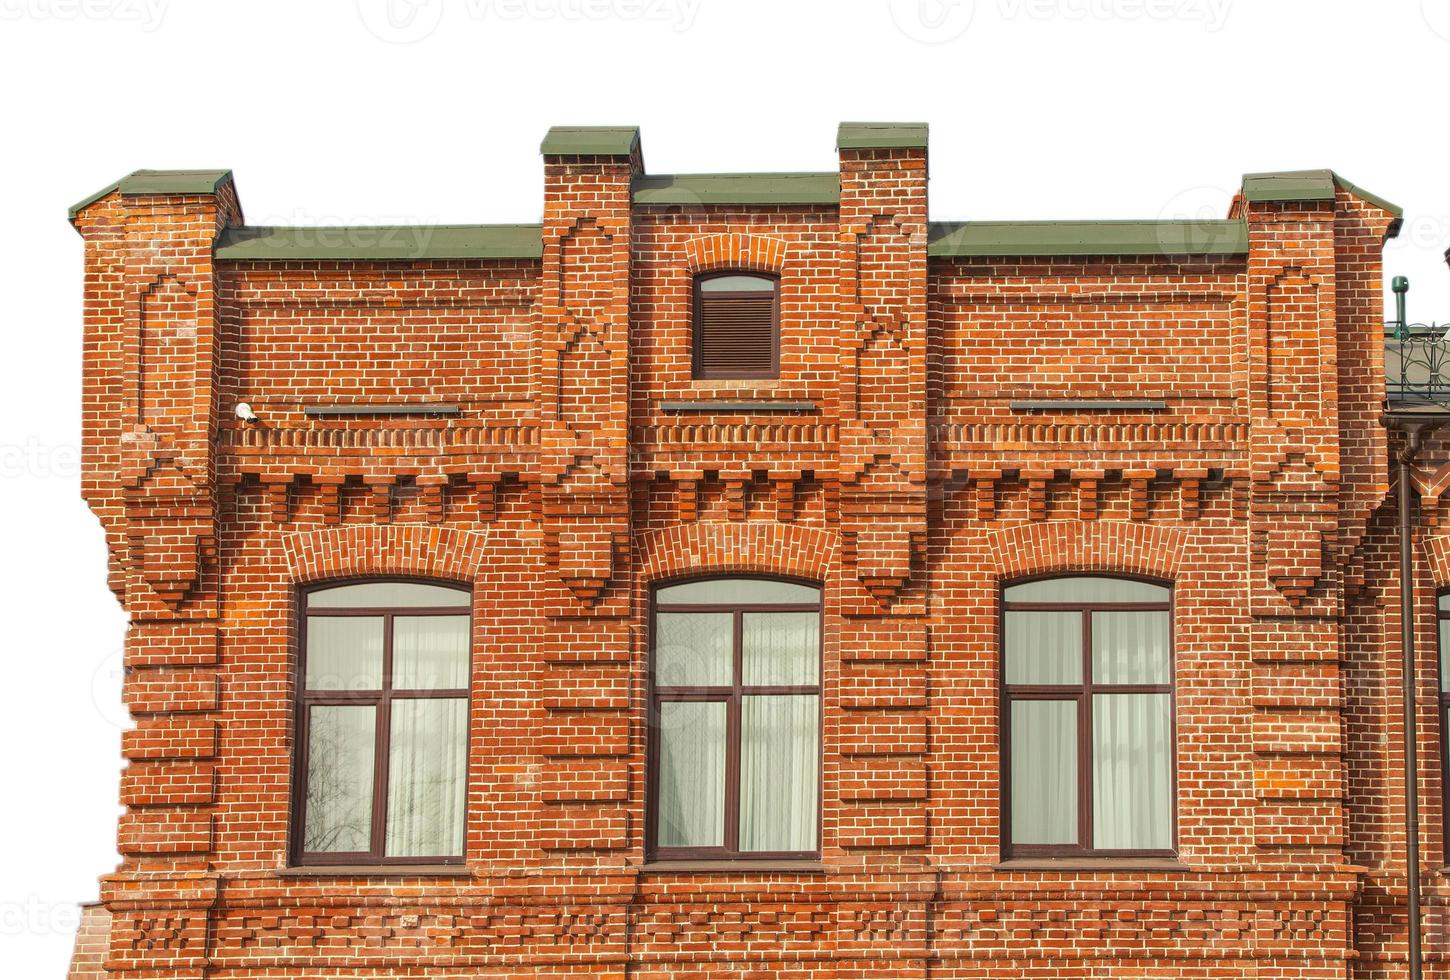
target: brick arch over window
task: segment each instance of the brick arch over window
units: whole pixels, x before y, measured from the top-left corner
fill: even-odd
[[[827,530],[760,522],[736,523],[695,523],[645,533],[637,539],[640,574],[643,583],[651,583],[678,577],[738,573],[752,573],[825,582],[837,556],[838,535]]]
[[[466,583],[474,580],[487,557],[487,534],[458,529],[397,525],[358,525],[304,531],[282,535],[283,547],[291,580],[296,584],[343,577],[390,575],[443,579]]]
[[[993,531],[987,536],[998,579],[1008,580],[1029,576],[1085,571],[1116,572],[1166,580],[1176,579],[1187,534],[1182,529],[1123,522],[1039,522]]]
[[[739,269],[779,274],[784,267],[789,246],[784,240],[761,236],[742,234],[720,234],[692,239],[686,243],[685,265],[690,275],[725,269]]]

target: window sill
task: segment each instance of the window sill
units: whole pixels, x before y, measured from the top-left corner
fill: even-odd
[[[1121,871],[1168,872],[1185,872],[1193,870],[1175,858],[1019,858],[1002,861],[992,867],[997,871],[1053,871],[1058,872],[1089,871],[1110,872]]]
[[[726,874],[753,873],[778,874],[825,874],[825,867],[819,860],[751,860],[747,859],[725,860],[667,860],[647,863],[640,868],[642,874]]]
[[[473,876],[473,872],[463,865],[424,864],[416,865],[323,865],[295,866],[277,869],[275,874],[280,877],[450,877],[457,878]]]

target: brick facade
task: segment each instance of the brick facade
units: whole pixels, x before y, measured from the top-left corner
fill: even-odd
[[[484,255],[447,243],[467,231],[352,229],[310,236],[248,229],[229,174],[137,173],[77,207],[71,218],[85,241],[85,495],[107,534],[113,590],[129,611],[121,866],[108,877],[72,975],[128,978],[433,977],[1395,977],[1405,973],[1394,526],[1383,400],[1380,249],[1398,213],[1338,178],[1312,194],[1277,175],[1251,178],[1224,223],[1142,226],[1154,242],[1127,246],[1100,227],[1086,243],[1025,226],[983,245],[977,228],[928,223],[926,142],[910,127],[845,127],[830,199],[763,176],[731,189],[681,179],[670,201],[649,193],[636,133],[557,130],[544,145],[544,221]],[[376,574],[466,583],[475,593],[466,864],[462,871],[325,872],[289,868],[298,587]],[[820,867],[652,868],[645,859],[649,590],[672,577],[743,572],[809,579],[824,584],[822,841]],[[1130,574],[1173,583],[1178,829],[1175,861],[1002,862],[997,603],[1004,581],[1072,570]],[[781,376],[775,381],[694,381],[691,375],[691,276],[725,268],[780,276]],[[1433,611],[1427,598],[1421,650],[1426,868],[1443,863]],[[1426,928],[1432,973],[1445,976],[1447,879],[1429,873]],[[1450,584],[1450,544],[1427,533],[1422,594]],[[317,413],[338,406],[457,406],[423,415]],[[1418,492],[1437,503],[1450,475],[1429,467]]]

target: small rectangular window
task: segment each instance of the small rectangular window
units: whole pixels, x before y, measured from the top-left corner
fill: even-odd
[[[701,379],[735,379],[774,378],[778,376],[778,285],[775,279],[757,275],[724,273],[698,277],[695,282],[694,325],[694,377]]]

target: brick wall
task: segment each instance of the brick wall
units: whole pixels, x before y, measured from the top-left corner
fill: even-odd
[[[1394,215],[1342,187],[1329,199],[1236,202],[1249,242],[1244,254],[930,256],[924,145],[842,148],[837,202],[632,204],[643,155],[630,141],[613,152],[547,153],[538,258],[230,258],[213,245],[243,220],[231,182],[210,193],[107,192],[74,216],[86,244],[85,493],[108,535],[112,586],[131,614],[125,696],[137,726],[125,736],[119,869],[104,878],[108,974],[119,977],[664,976],[1382,977],[1404,974],[1394,712],[1396,611],[1386,438],[1380,425],[1379,250]],[[471,586],[474,618],[466,867],[459,873],[318,873],[289,868],[298,588],[306,583],[372,575],[428,576]],[[801,577],[824,584],[822,849],[819,868],[660,869],[645,863],[648,598],[654,583],[685,575],[742,572]],[[1175,585],[1177,862],[1001,862],[997,596],[1007,580],[1073,570],[1148,576]],[[691,276],[730,267],[780,275],[783,342],[778,381],[698,382],[690,378]],[[452,417],[314,417],[308,407],[376,402],[457,405]],[[1429,605],[1422,642],[1426,773],[1439,763]],[[812,401],[809,412],[666,411],[678,399]],[[1163,401],[1161,410],[1014,410],[1014,400],[1090,398]],[[1439,776],[1425,778],[1426,840],[1440,840]],[[1445,889],[1433,879],[1432,950],[1441,954]],[[1425,592],[1450,583],[1450,560],[1425,564]],[[231,412],[243,400],[261,417],[249,425]]]

